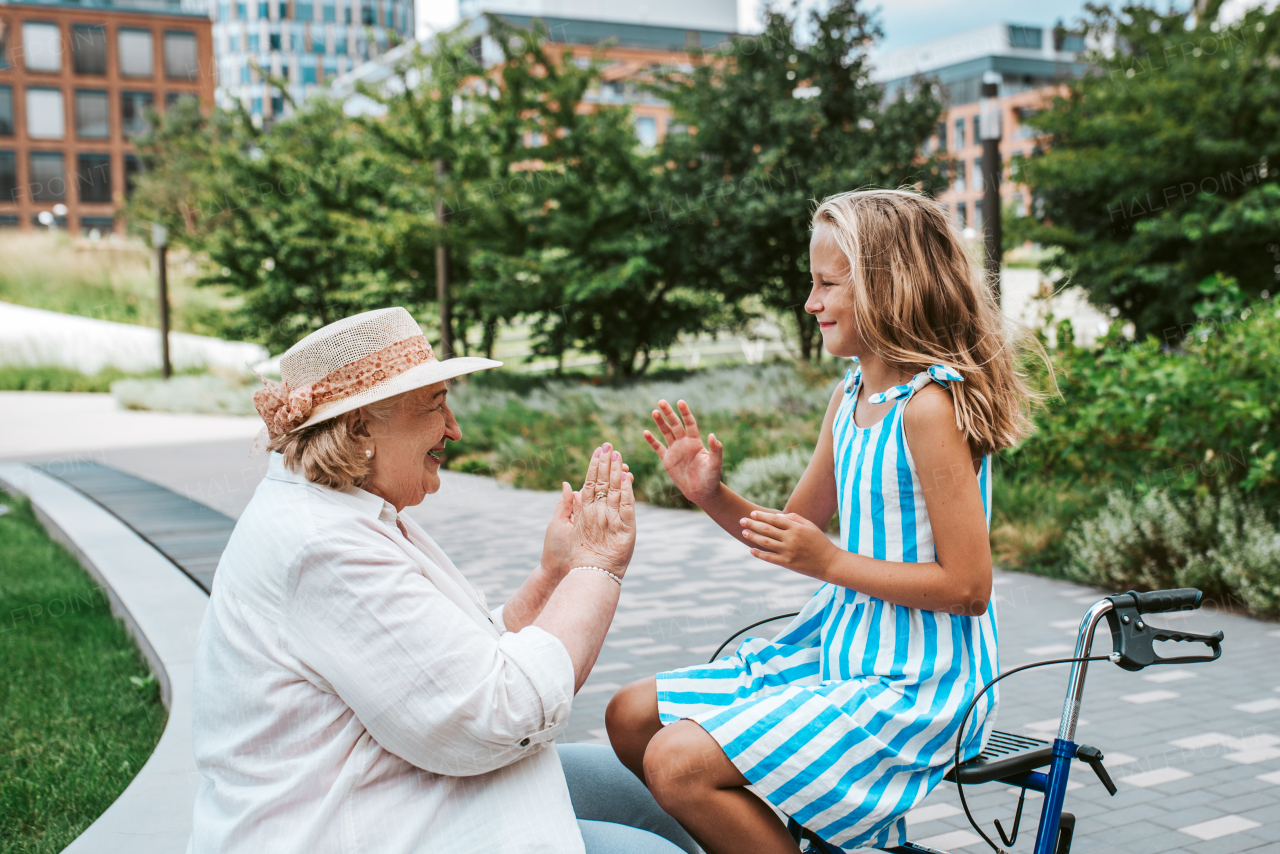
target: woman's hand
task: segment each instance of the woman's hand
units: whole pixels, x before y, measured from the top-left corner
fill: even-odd
[[[683,400],[678,401],[680,412],[678,416],[666,400],[660,400],[658,408],[651,415],[667,443],[665,447],[649,430],[644,431],[644,437],[658,455],[673,482],[690,501],[700,504],[714,496],[720,485],[723,463],[723,446],[712,433],[708,438],[709,447],[703,444],[698,427],[689,407]]]
[[[581,507],[581,493],[573,491],[566,481],[562,486],[562,491],[546,530],[540,565],[542,569],[558,582],[568,570],[571,553],[572,534],[575,518]]]
[[[636,536],[634,499],[632,488],[633,475],[626,471],[619,453],[613,450],[610,444],[606,443],[593,454],[580,496],[581,506],[575,516],[572,534],[569,567],[596,566],[623,577],[633,552]]]
[[[749,552],[761,560],[781,566],[804,575],[823,581],[825,572],[832,564],[839,550],[823,531],[807,519],[798,514],[763,511],[753,511],[748,518],[740,519],[744,538],[754,545]]]

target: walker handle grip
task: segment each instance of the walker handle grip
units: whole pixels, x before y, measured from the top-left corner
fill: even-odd
[[[1160,613],[1176,611],[1195,610],[1200,607],[1203,595],[1200,590],[1193,588],[1179,588],[1138,593],[1132,590],[1127,593],[1135,598],[1136,610],[1140,613]]]

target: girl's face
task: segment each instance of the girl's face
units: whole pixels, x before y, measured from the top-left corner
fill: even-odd
[[[839,247],[829,226],[819,225],[813,231],[810,246],[810,261],[813,283],[811,292],[804,308],[819,321],[825,349],[835,357],[864,357],[862,342],[858,334],[848,287],[839,283],[847,281],[850,271],[848,261]]]

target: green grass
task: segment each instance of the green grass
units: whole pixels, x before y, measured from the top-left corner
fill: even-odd
[[[0,854],[41,854],[61,851],[114,801],[145,763],[159,739],[167,716],[155,681],[123,623],[112,615],[104,595],[67,551],[50,540],[36,520],[27,501],[0,495],[11,510],[0,518],[0,647],[4,668],[0,688]]]
[[[69,238],[66,234],[26,233],[11,231],[0,234],[0,256],[6,262],[0,266],[0,301],[103,320],[158,327],[158,299],[150,249],[136,241],[90,241]],[[222,333],[226,315],[235,306],[235,300],[208,288],[197,288],[194,283],[198,273],[195,261],[174,250],[168,262],[172,330],[217,336]]]
[[[113,368],[108,368],[95,375],[88,375],[75,370],[56,366],[38,366],[0,365],[0,391],[94,392],[105,393],[109,391],[111,383],[130,375]]]

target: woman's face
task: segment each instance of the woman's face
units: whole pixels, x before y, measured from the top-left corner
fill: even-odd
[[[863,346],[857,331],[852,304],[847,286],[839,283],[847,281],[849,274],[849,265],[844,254],[840,249],[829,226],[821,225],[814,228],[810,244],[810,260],[813,285],[804,309],[818,320],[825,348],[831,355],[843,357],[863,357]]]
[[[383,498],[400,510],[420,503],[428,495],[440,489],[439,469],[443,462],[446,440],[461,441],[460,429],[446,402],[448,390],[444,381],[403,394],[404,401],[384,420],[367,417],[364,410],[358,410],[361,425],[356,428],[357,437],[373,452],[371,474],[362,488]]]

